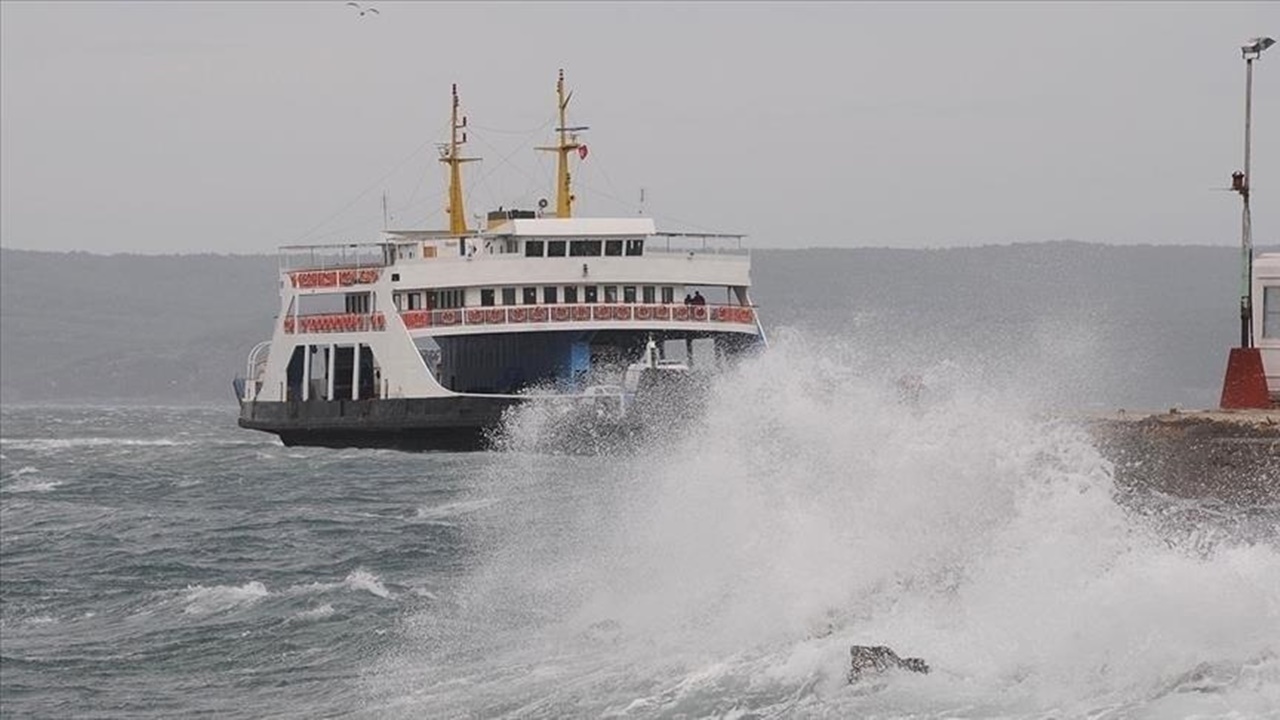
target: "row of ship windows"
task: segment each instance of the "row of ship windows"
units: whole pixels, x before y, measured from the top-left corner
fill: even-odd
[[[524,253],[526,257],[561,257],[638,256],[643,255],[644,239],[619,240],[524,240]]]
[[[606,303],[658,303],[671,304],[675,302],[675,288],[671,286],[568,285],[564,286],[480,288],[480,306],[545,304]],[[462,289],[453,289],[420,293],[414,292],[395,295],[397,309],[407,310],[423,309],[424,294],[429,309],[451,309],[465,306],[465,298]]]

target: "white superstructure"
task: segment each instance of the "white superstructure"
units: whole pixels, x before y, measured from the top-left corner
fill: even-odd
[[[281,302],[275,330],[265,362],[256,351],[242,398],[247,401],[285,401],[293,384],[297,400],[308,400],[318,393],[326,399],[439,397],[461,392],[509,393],[518,390],[500,376],[514,366],[526,368],[524,380],[569,379],[573,373],[589,369],[591,338],[602,333],[630,335],[639,347],[650,336],[674,340],[761,335],[758,319],[749,298],[750,259],[738,236],[657,234],[648,219],[561,220],[536,218],[507,221],[485,231],[464,236],[412,231],[389,232],[385,241],[367,245],[295,246],[282,248]],[[686,295],[705,292],[706,305],[685,305]],[[355,364],[357,349],[368,361]]]
[[[1261,351],[1269,393],[1273,399],[1280,398],[1280,253],[1266,253],[1257,256],[1253,261],[1252,284],[1252,297],[1262,300],[1253,304],[1253,332],[1254,344]]]

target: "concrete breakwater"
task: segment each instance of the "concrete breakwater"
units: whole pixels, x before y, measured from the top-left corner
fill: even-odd
[[[1106,457],[1114,464],[1117,485],[1124,491],[1154,491],[1185,498],[1210,498],[1253,505],[1280,502],[1280,411],[1208,411],[1152,413],[1120,412],[1086,419],[1085,424]]]

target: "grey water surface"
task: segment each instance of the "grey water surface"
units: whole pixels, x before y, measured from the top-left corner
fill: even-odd
[[[1075,427],[1039,418],[1013,393],[944,364],[929,376],[934,387],[950,386],[923,412],[908,413],[894,401],[892,382],[858,370],[857,359],[784,336],[769,354],[732,372],[687,437],[632,454],[585,457],[513,450],[462,454],[285,448],[271,436],[236,428],[234,407],[5,406],[0,434],[0,716],[18,718],[513,717],[1275,717],[1280,706],[1280,509],[1152,497],[1121,503],[1107,463]],[[934,672],[847,685],[848,647],[879,643],[928,660]],[[506,431],[516,437],[537,433],[537,424],[516,413]]]

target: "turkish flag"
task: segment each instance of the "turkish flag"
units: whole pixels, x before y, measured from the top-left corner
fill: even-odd
[[[581,160],[585,160],[588,155],[588,149],[585,144],[578,147],[578,153]]]

